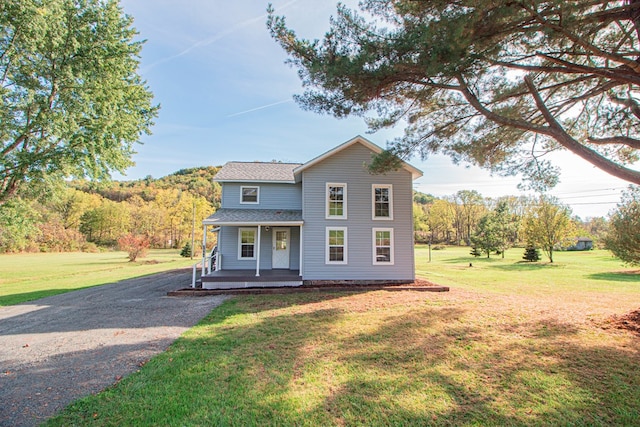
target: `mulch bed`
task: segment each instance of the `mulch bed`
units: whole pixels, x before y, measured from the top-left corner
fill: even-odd
[[[606,320],[606,326],[617,329],[626,330],[633,332],[638,335],[640,335],[640,309],[639,309],[621,316],[615,315]]]
[[[261,288],[215,289],[185,288],[168,292],[167,296],[192,296],[225,295],[264,294],[280,294],[314,292],[336,292],[347,291],[345,292],[382,290],[389,291],[412,291],[435,292],[448,292],[450,287],[441,286],[423,279],[416,279],[414,282],[405,284],[347,285],[323,285],[313,286],[307,285],[296,287],[267,287]]]

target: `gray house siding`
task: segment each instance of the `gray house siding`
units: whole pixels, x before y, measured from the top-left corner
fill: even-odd
[[[265,209],[300,210],[302,205],[301,198],[301,184],[245,183],[224,182],[222,186],[221,206],[225,208]],[[255,204],[250,204],[240,203],[241,186],[257,186],[260,188],[259,193],[259,203]]]
[[[222,270],[242,270],[247,269],[254,270],[256,267],[256,260],[248,260],[238,259],[238,232],[239,228],[257,228],[251,227],[222,226],[218,236],[218,245],[222,259]],[[272,270],[272,259],[273,227],[266,231],[265,227],[261,227],[260,244],[260,270]],[[300,231],[299,227],[290,227],[289,260],[291,270],[299,270],[300,261]]]
[[[373,175],[368,172],[367,166],[371,161],[373,152],[360,144],[354,144],[303,171],[303,217],[304,221],[303,280],[414,280],[413,224],[412,203],[412,174],[404,169],[390,172],[384,175]],[[347,265],[326,264],[326,230],[327,226],[347,228]],[[347,219],[325,219],[326,183],[347,183]],[[394,240],[394,265],[373,265],[373,228],[392,228]],[[372,220],[372,184],[392,184],[393,220]]]

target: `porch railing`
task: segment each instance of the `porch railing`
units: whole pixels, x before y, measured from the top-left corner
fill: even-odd
[[[197,275],[198,268],[200,265],[201,273],[201,277],[212,272],[217,270],[219,265],[219,258],[221,258],[218,252],[217,247],[214,247],[210,255],[205,257],[200,261],[196,263],[192,266],[192,280],[191,287],[194,288],[196,287]]]

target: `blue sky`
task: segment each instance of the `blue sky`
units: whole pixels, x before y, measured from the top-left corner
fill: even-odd
[[[291,98],[303,90],[295,70],[285,64],[286,55],[271,38],[265,26],[268,0],[120,0],[126,13],[134,17],[134,26],[146,42],[143,49],[140,73],[147,82],[161,107],[152,135],[142,137],[143,144],[136,147],[135,164],[124,176],[116,175],[114,179],[138,179],[149,175],[158,178],[184,168],[223,164],[228,161],[271,161],[304,162],[359,134],[384,147],[387,141],[403,133],[400,128],[370,134],[360,118],[339,119],[302,110]],[[563,171],[560,184],[551,193],[570,206],[581,218],[606,215],[619,200],[620,192],[629,184],[601,172],[575,156],[567,154],[556,158]],[[416,157],[409,161],[425,173],[415,184],[417,190],[439,196],[451,195],[460,190],[476,190],[484,196],[518,195],[519,177],[491,177],[488,172],[475,167],[456,166],[445,156],[432,156],[424,161]],[[271,0],[277,12],[286,16],[289,24],[299,35],[309,38],[321,38],[329,26],[329,17],[335,13],[336,3],[330,0]],[[353,6],[357,1],[342,1]]]

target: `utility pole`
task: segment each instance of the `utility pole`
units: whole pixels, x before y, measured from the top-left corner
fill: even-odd
[[[195,199],[193,202],[192,228],[191,251],[191,258],[193,261],[194,254],[195,234],[195,220],[196,212]]]

